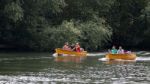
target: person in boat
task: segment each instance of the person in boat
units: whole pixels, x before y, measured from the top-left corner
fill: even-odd
[[[124,49],[122,49],[122,46],[119,46],[119,48],[117,52],[117,54],[124,54]]]
[[[75,51],[74,47],[75,49],[75,44],[71,44],[70,49],[71,47],[72,51]]]
[[[111,50],[112,55],[113,54],[117,54],[117,50],[115,46],[113,46]]]
[[[84,48],[80,48],[80,51],[83,52],[84,50]]]
[[[126,50],[123,52],[126,54],[131,54],[133,52]]]
[[[63,47],[62,49],[65,50],[69,50],[70,52],[71,49],[68,42],[66,42]]]
[[[108,49],[108,53],[111,53],[111,49]]]
[[[75,50],[77,52],[81,52],[79,43],[76,43],[75,47],[71,50]]]

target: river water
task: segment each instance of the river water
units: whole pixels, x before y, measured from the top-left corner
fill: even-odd
[[[52,54],[48,53],[0,53],[0,84],[83,84],[87,83],[90,84],[150,84],[150,53],[145,51],[139,51],[141,52],[136,52],[138,57],[135,61],[106,61],[104,57],[105,53],[103,53],[89,54],[88,57],[60,57],[56,58],[52,57]]]

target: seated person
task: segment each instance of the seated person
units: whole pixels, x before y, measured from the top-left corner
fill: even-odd
[[[81,50],[80,51],[80,47],[79,43],[76,43],[75,47],[71,50],[75,50],[76,52],[80,52]]]
[[[108,53],[111,53],[111,51],[112,50],[108,49]]]
[[[75,44],[71,44],[70,49],[71,47],[72,51],[76,50],[73,48],[75,48]]]
[[[123,50],[121,46],[119,46],[119,48],[117,52],[119,54],[124,54],[124,48]]]
[[[62,49],[65,50],[69,50],[70,52],[71,48],[69,46],[68,42],[66,42],[63,47]]]
[[[129,54],[133,53],[130,51],[124,51],[124,53]]]
[[[84,50],[84,48],[80,48],[80,51],[83,52]]]
[[[117,50],[115,46],[113,46],[111,50],[112,55],[113,54],[117,54]]]

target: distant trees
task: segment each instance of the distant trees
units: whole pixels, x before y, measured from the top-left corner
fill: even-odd
[[[139,31],[139,33],[142,33],[141,37],[142,35],[142,41],[140,45],[141,45],[145,48],[150,48],[150,43],[149,45],[150,41],[150,1],[147,0],[147,5],[146,6],[142,11],[142,13],[140,17],[141,25],[138,26],[142,27]]]
[[[88,50],[98,50],[107,45],[115,44],[119,45],[136,47],[142,44],[149,45],[148,42],[150,41],[149,36],[150,38],[149,31],[150,33],[149,22],[150,10],[148,0],[0,0],[0,44],[11,45],[22,49],[26,49],[38,51],[46,51],[53,50],[57,47],[61,47],[67,40],[70,43],[80,42],[83,47]]]
[[[146,5],[147,7],[147,0],[116,0],[114,4],[113,4],[107,17],[107,20],[110,25],[111,26],[113,30],[113,34],[112,39],[113,44],[126,46],[131,47],[135,47],[139,46],[139,45],[143,40],[144,37],[142,37],[143,35],[143,31],[145,31],[145,25],[144,23],[145,21],[141,19],[142,12],[144,9]]]

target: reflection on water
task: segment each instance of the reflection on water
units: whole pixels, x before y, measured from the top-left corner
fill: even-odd
[[[84,56],[80,57],[82,56],[57,56],[59,57],[55,57],[55,61],[58,62],[71,62],[80,63],[86,59],[86,57]]]
[[[109,61],[101,61],[106,59],[102,58],[105,56],[103,55],[98,56],[80,57],[62,57],[54,58],[48,54],[38,53],[8,53],[6,54],[0,54],[0,84],[67,84],[65,83],[72,84],[81,84],[85,83],[92,84],[149,84],[150,80],[150,60],[148,61],[137,61],[141,59],[140,58],[136,61]],[[103,60],[98,60],[99,58]],[[145,59],[147,58],[141,57]]]
[[[137,62],[135,60],[131,61],[118,60],[108,60],[110,61],[106,61],[103,63],[110,64],[131,64]]]

